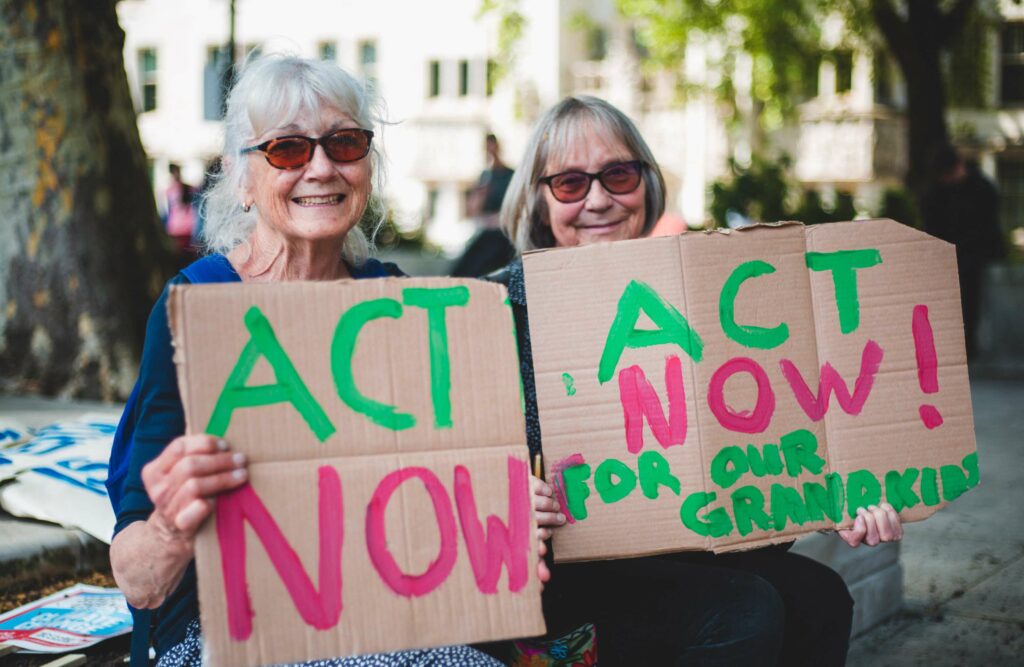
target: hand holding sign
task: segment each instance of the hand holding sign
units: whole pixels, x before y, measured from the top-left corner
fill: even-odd
[[[903,536],[903,528],[899,515],[889,503],[883,503],[879,506],[872,505],[867,508],[861,507],[857,509],[857,517],[852,528],[839,530],[839,537],[851,547],[856,547],[863,543],[869,546],[876,546],[881,543],[901,540]]]

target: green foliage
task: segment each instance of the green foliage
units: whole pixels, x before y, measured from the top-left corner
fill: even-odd
[[[844,192],[836,193],[834,205],[830,207],[825,205],[819,193],[812,189],[801,189],[789,173],[792,161],[785,154],[775,162],[755,156],[749,168],[740,166],[734,160],[730,161],[731,178],[717,181],[711,187],[711,215],[718,227],[727,226],[727,219],[730,213],[739,214],[753,222],[772,222],[784,220],[797,220],[806,224],[815,224],[856,219],[857,213],[852,194]],[[906,215],[894,215],[888,216],[906,223]],[[909,202],[909,197],[901,190],[904,201]]]
[[[730,159],[729,166],[732,175],[731,179],[717,181],[711,185],[712,201],[710,206],[711,214],[717,226],[726,226],[727,213],[731,211],[755,221],[778,221],[790,218],[786,201],[792,187],[787,172],[791,165],[789,157],[784,155],[775,163],[755,156],[750,167],[742,167],[734,159]]]
[[[947,95],[949,106],[955,108],[986,108],[990,105],[987,97],[992,85],[989,58],[991,21],[980,12],[976,11],[971,13],[959,36],[951,47],[950,57],[945,71]]]
[[[889,218],[915,228],[921,228],[922,226],[919,214],[914,199],[905,188],[888,188],[883,193],[882,202],[878,217]]]
[[[516,47],[523,35],[527,22],[522,13],[518,11],[519,5],[519,0],[481,0],[481,4],[477,14],[478,19],[491,14],[498,16],[498,51],[493,70],[490,74],[493,76],[492,83],[496,83],[510,71],[515,63]]]
[[[821,42],[820,21],[830,3],[825,0],[721,0],[709,2],[705,0],[618,0],[618,6],[623,16],[637,21],[639,38],[649,51],[651,60],[658,65],[676,69],[682,61],[691,35],[724,37],[727,45],[721,70],[725,79],[717,90],[725,101],[734,100],[734,86],[730,78],[735,54],[746,51],[753,59],[752,95],[767,118],[780,119],[793,113],[796,103],[809,96],[815,82]]]

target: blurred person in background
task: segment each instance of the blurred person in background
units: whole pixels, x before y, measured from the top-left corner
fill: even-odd
[[[842,577],[823,564],[789,552],[790,543],[731,555],[696,552],[553,565],[544,597],[544,608],[550,636],[556,638],[589,621],[596,624],[600,665],[842,665],[846,659],[854,605]],[[612,105],[598,98],[581,96],[564,99],[539,119],[504,200],[500,222],[520,252],[640,238],[647,235],[664,211],[665,183],[653,155],[632,121]],[[488,278],[506,284],[515,319],[526,407],[527,435],[531,456],[542,450],[522,260],[518,259]],[[901,518],[889,504],[859,509],[853,528],[839,531],[840,537],[852,547],[902,539]],[[558,503],[553,497],[539,507],[538,519],[549,532],[566,523]]]
[[[469,243],[461,256],[455,262],[450,274],[455,277],[480,277],[504,266],[516,256],[515,248],[499,226],[499,214],[504,196],[514,173],[501,159],[500,144],[494,134],[487,134],[485,141],[487,167],[481,174],[469,197],[468,205],[469,213],[479,230]]]
[[[166,232],[173,239],[175,247],[179,255],[179,261],[183,265],[193,257],[192,240],[195,217],[193,207],[195,191],[193,187],[182,180],[180,164],[170,163],[168,169],[171,180],[170,185],[164,190],[163,215],[163,220]]]
[[[982,306],[985,270],[991,262],[1005,258],[1006,254],[1005,240],[998,219],[999,205],[997,187],[982,174],[976,163],[966,163],[953,146],[946,144],[937,149],[933,161],[933,180],[925,199],[923,216],[925,232],[956,245],[962,309],[968,360],[976,359],[978,351],[977,328]]]

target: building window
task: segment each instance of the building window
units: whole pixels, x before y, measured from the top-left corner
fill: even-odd
[[[325,41],[319,43],[317,47],[318,55],[319,59],[324,61],[335,62],[337,58],[337,43],[333,41]]]
[[[378,61],[377,44],[375,40],[364,40],[359,43],[358,47],[360,72],[364,80],[371,84],[376,84],[378,75],[377,65]]]
[[[492,59],[488,59],[486,62],[486,96],[489,97],[493,95],[498,76],[498,65],[496,61]]]
[[[1016,158],[1000,158],[997,163],[1001,210],[1000,215],[1001,224],[1004,230],[1009,230],[1024,227],[1024,155]]]
[[[145,48],[138,51],[138,65],[139,87],[141,96],[142,112],[154,111],[157,107],[157,53],[155,48]]]
[[[435,186],[428,189],[426,207],[426,220],[433,220],[437,217],[438,211],[438,206],[440,195],[439,189]]]
[[[1007,23],[1002,27],[1001,42],[1001,96],[1003,104],[1024,104],[1024,23]]]
[[[881,51],[874,52],[872,74],[873,74],[874,96],[875,102],[882,105],[895,106],[895,98],[893,92],[894,87],[891,63],[885,53]]]
[[[440,96],[441,90],[441,61],[433,60],[429,62],[429,82],[428,93],[429,97],[436,97]]]
[[[602,26],[593,26],[587,31],[586,38],[586,43],[587,59],[593,61],[600,61],[605,59],[607,55],[608,39],[608,33]]]
[[[852,88],[852,78],[854,57],[852,50],[838,50],[832,54],[836,75],[836,93],[842,93],[849,92]]]
[[[203,72],[203,119],[209,121],[222,120],[224,111],[226,95],[226,88],[229,82],[225,80],[228,63],[226,46],[208,46],[206,52],[206,60]]]
[[[470,75],[469,60],[459,60],[459,87],[458,92],[459,96],[464,97],[469,94],[470,86]]]

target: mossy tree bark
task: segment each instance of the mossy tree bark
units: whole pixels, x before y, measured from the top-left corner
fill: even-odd
[[[115,10],[116,0],[69,2],[61,0],[0,0],[0,391],[112,400],[124,398],[134,380],[147,314],[173,266],[172,252],[161,230],[127,83],[122,54],[124,38]]]

